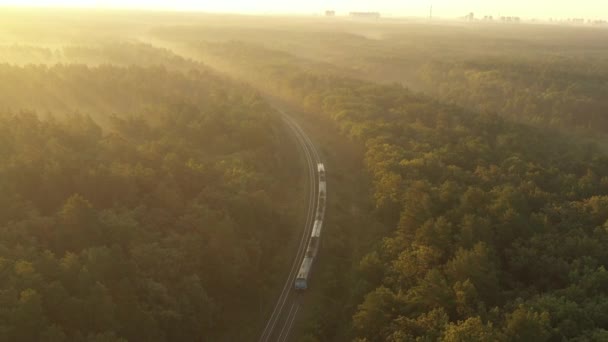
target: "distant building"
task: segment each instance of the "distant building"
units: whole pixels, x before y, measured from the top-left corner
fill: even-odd
[[[355,18],[374,19],[380,19],[381,16],[379,12],[350,12],[350,17]]]
[[[522,20],[521,19],[520,17],[508,16],[502,16],[504,17],[500,17],[500,20],[503,22],[514,23],[518,23]]]
[[[325,12],[325,16],[328,17],[334,17],[336,14],[336,12],[332,10],[328,10]]]

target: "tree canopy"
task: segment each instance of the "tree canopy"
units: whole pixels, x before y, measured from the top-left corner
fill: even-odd
[[[53,67],[0,67],[23,85],[36,81],[40,86],[31,104],[43,107],[47,98],[63,98],[44,86],[59,82],[54,90],[61,93],[78,88],[70,104],[86,103],[88,95],[97,94],[96,101],[111,100],[112,111],[96,111],[102,125],[84,113],[54,111],[43,116],[29,110],[6,110],[0,114],[0,309],[0,339],[10,341],[170,341],[221,340],[235,317],[255,315],[274,280],[272,270],[280,265],[275,254],[291,235],[289,227],[294,226],[290,201],[292,190],[284,185],[294,183],[298,162],[294,147],[277,115],[253,92],[205,72],[176,73],[159,68],[66,65]],[[235,333],[249,336],[257,321]]]
[[[608,160],[596,145],[578,143],[562,134],[514,122],[495,114],[474,112],[413,93],[398,85],[377,85],[299,66],[295,57],[290,64],[284,52],[276,55],[286,69],[248,69],[256,62],[255,55],[265,58],[259,65],[272,65],[273,52],[248,44],[229,43],[215,46],[212,51],[242,68],[252,80],[276,89],[292,99],[300,99],[301,105],[333,119],[347,137],[364,143],[366,167],[373,179],[376,213],[395,230],[361,261],[359,284],[347,285],[362,290],[363,297],[353,316],[354,335],[362,341],[442,340],[447,341],[558,341],[566,339],[591,339],[604,334],[607,323],[602,311],[608,305],[605,279],[608,260],[605,206],[608,198]]]

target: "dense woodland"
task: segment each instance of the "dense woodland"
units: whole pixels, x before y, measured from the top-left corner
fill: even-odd
[[[422,91],[444,102],[452,103],[475,111],[501,114],[520,122],[568,130],[576,129],[584,134],[608,132],[605,98],[607,94],[606,58],[608,49],[603,43],[608,37],[608,31],[599,29],[554,27],[538,25],[465,25],[455,23],[428,25],[412,23],[347,23],[320,21],[312,25],[296,21],[279,27],[249,23],[244,23],[248,30],[245,34],[236,26],[170,26],[154,31],[159,37],[191,43],[203,40],[211,42],[239,41],[286,53],[298,58],[298,65],[302,66],[314,63],[324,66],[323,73],[331,72],[354,78],[384,83],[399,83],[417,91]],[[276,67],[285,61],[275,58]]]
[[[608,109],[605,99],[608,94],[608,76],[605,72],[606,66],[603,61],[593,62],[579,58],[574,60],[550,60],[546,62],[535,62],[512,60],[477,60],[454,64],[433,63],[426,66],[421,72],[427,86],[435,90],[439,98],[484,112],[498,113],[521,121],[563,128],[582,128],[588,131],[604,133],[608,132],[608,119],[605,114]]]
[[[12,94],[3,91],[2,104],[11,107],[0,114],[0,302],[0,336],[2,341],[174,341],[217,340],[236,333],[225,328],[234,318],[258,314],[260,302],[273,280],[273,269],[281,264],[274,254],[291,234],[290,188],[283,186],[294,181],[298,166],[295,148],[277,116],[253,91],[195,70],[187,74],[171,73],[160,67],[89,67],[82,65],[11,67],[2,65],[2,80],[10,80]],[[36,107],[56,108],[56,101],[66,101],[66,105],[85,112],[49,111],[42,116],[28,110],[16,110],[29,95]],[[89,108],[103,113],[97,103],[110,103],[103,127],[86,114]],[[256,319],[242,326],[240,338],[257,334]],[[27,85],[38,85],[27,94]]]
[[[310,291],[302,297],[302,313],[294,341],[608,341],[608,159],[605,146],[607,126],[606,30],[532,25],[485,25],[455,23],[365,22],[314,19],[126,13],[60,13],[3,15],[4,27],[0,33],[0,185],[0,341],[214,341],[255,340],[285,276],[302,201],[300,161],[289,133],[260,91],[296,108],[327,160],[330,192],[320,257]],[[87,19],[76,30],[74,15]]]
[[[248,71],[252,80],[283,91],[285,96],[301,100],[301,104],[336,121],[345,137],[364,142],[366,166],[374,181],[373,193],[377,215],[395,230],[359,261],[358,268],[359,281],[348,286],[362,297],[352,317],[353,334],[360,341],[398,341],[421,340],[464,341],[559,341],[563,340],[596,341],[608,339],[606,313],[608,306],[607,242],[608,196],[608,159],[594,145],[578,143],[554,132],[512,122],[496,114],[470,111],[415,94],[400,86],[385,86],[319,73],[298,66],[297,59],[289,66],[285,53],[276,53],[246,44],[229,43],[214,46],[213,53],[232,58],[232,62]],[[257,74],[251,65],[271,65],[274,54],[286,69],[268,67]],[[320,341],[332,339],[332,329],[325,330],[321,329],[310,334]],[[264,55],[263,61],[250,58]]]

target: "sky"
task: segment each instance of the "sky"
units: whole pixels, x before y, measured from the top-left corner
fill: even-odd
[[[264,13],[314,14],[329,9],[337,10],[338,14],[345,14],[350,11],[377,11],[386,16],[427,16],[431,5],[435,16],[440,17],[450,17],[461,16],[472,11],[478,16],[490,15],[519,16],[527,18],[560,18],[581,17],[593,19],[602,18],[608,18],[608,0],[447,0],[303,0],[197,0],[109,0],[105,1],[97,0],[0,0],[0,6],[80,7],[93,8],[99,7],[106,8],[130,8],[178,10],[193,10],[209,12]]]

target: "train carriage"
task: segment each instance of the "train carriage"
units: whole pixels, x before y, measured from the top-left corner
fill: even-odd
[[[323,223],[322,220],[316,220],[312,231],[311,237],[320,237],[321,232]]]
[[[312,267],[318,252],[321,233],[322,229],[326,203],[326,181],[324,164],[320,163],[317,166],[319,177],[319,189],[315,220],[309,241],[307,247],[306,253],[295,281],[295,289],[299,291],[306,290],[308,287],[308,283]]]

